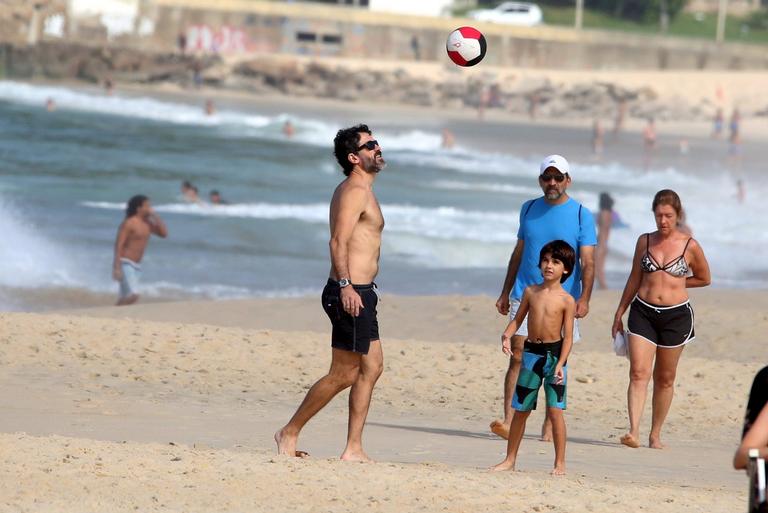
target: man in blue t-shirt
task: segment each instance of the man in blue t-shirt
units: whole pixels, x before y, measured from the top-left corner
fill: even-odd
[[[594,220],[590,211],[568,196],[566,191],[571,182],[571,171],[567,160],[558,154],[545,157],[540,166],[539,184],[545,194],[541,197],[527,201],[522,205],[516,245],[510,259],[502,291],[496,305],[499,314],[515,317],[525,287],[543,282],[539,266],[539,256],[542,246],[553,240],[564,240],[576,250],[576,264],[571,275],[562,285],[576,300],[576,311],[573,338],[574,342],[579,341],[578,319],[587,316],[594,279],[594,251],[597,241]],[[505,378],[504,411],[504,421],[496,420],[491,423],[491,431],[504,438],[508,438],[508,433],[513,414],[511,403],[520,367],[524,343],[527,337],[527,316],[512,339],[513,352]],[[542,439],[551,440],[551,425],[546,419],[542,431]]]

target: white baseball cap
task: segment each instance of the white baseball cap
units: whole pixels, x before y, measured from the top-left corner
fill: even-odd
[[[544,158],[540,165],[540,174],[543,174],[547,168],[553,167],[562,173],[571,176],[569,163],[565,158],[560,155],[554,154],[548,156]]]

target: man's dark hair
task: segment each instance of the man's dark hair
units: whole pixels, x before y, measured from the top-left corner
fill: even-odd
[[[560,280],[562,284],[569,278],[573,271],[576,257],[574,249],[566,242],[562,240],[555,240],[544,245],[540,252],[539,266],[540,266],[545,256],[549,255],[554,259],[558,260],[563,263],[565,271]]]
[[[129,218],[135,215],[140,207],[150,198],[144,195],[135,195],[128,201],[126,209],[126,218]]]
[[[211,190],[209,194],[211,196],[219,196],[220,194],[218,190]]]
[[[371,131],[367,125],[363,124],[359,124],[355,126],[339,130],[334,139],[334,154],[343,171],[345,176],[349,176],[354,166],[348,159],[349,153],[356,153],[360,144],[360,133],[366,133],[371,135]]]

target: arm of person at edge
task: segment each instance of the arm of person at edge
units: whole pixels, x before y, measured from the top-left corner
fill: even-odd
[[[512,289],[521,263],[524,246],[524,239],[518,239],[509,261],[506,275],[501,294],[496,303],[497,312],[502,315],[508,315],[510,310],[510,304],[509,295]]]
[[[576,303],[575,318],[579,318],[586,317],[589,311],[589,303],[594,284],[595,272],[595,263],[594,259],[595,247],[594,245],[580,247],[581,278],[582,282],[582,291],[580,296]]]
[[[758,449],[760,453],[761,458],[768,459],[768,404],[762,408],[762,409],[754,423],[744,436],[734,456],[733,465],[735,469],[746,469],[749,459],[749,449]]]
[[[361,187],[351,187],[342,194],[339,200],[339,209],[336,216],[334,227],[329,244],[330,248],[332,265],[338,279],[346,278],[350,279],[348,260],[348,245],[355,227],[365,209],[367,198],[366,190]],[[355,317],[359,316],[360,311],[363,307],[362,299],[351,285],[341,288],[340,296],[344,311]]]
[[[510,321],[501,336],[502,348],[502,352],[506,355],[511,356],[513,352],[511,346],[511,339],[514,335],[528,313],[530,292],[528,286],[524,291],[521,303],[516,313],[515,318]],[[507,310],[510,308],[507,305]]]
[[[565,379],[563,368],[569,357],[573,343],[573,328],[577,305],[575,301],[569,294],[565,299],[566,305],[563,314],[563,342],[560,356],[554,370],[555,378],[555,384],[562,384]]]
[[[636,294],[641,282],[642,276],[642,272],[639,263],[643,246],[641,241],[645,238],[641,235],[637,240],[632,263],[632,267],[614,317],[614,320],[611,331],[611,337],[614,338],[618,332],[624,330],[622,319],[623,315],[629,306]]]
[[[128,236],[130,229],[128,225],[128,220],[124,220],[118,228],[114,249],[113,269],[112,274],[114,281],[120,281],[123,277],[120,257],[120,252]]]
[[[152,210],[148,218],[148,222],[152,233],[162,238],[166,238],[168,234],[167,228],[165,224],[156,213]]]
[[[688,262],[689,267],[692,271],[692,275],[686,278],[686,288],[704,287],[710,285],[711,281],[711,277],[708,262],[701,247],[695,239],[692,239],[689,248],[692,258]]]

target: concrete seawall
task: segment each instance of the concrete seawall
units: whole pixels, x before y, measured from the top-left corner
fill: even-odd
[[[598,31],[580,31],[559,27],[514,27],[450,18],[409,17],[338,6],[300,3],[256,2],[241,0],[155,0],[145,7],[144,16],[154,20],[155,32],[143,44],[150,44],[156,49],[170,50],[177,47],[182,33],[189,51],[245,56],[262,53],[281,53],[395,60],[415,60],[434,61],[444,58],[446,35],[457,26],[471,23],[485,34],[489,49],[485,61],[488,65],[558,69],[702,69],[760,70],[768,68],[768,54],[764,47],[740,44],[717,45],[710,41]]]

